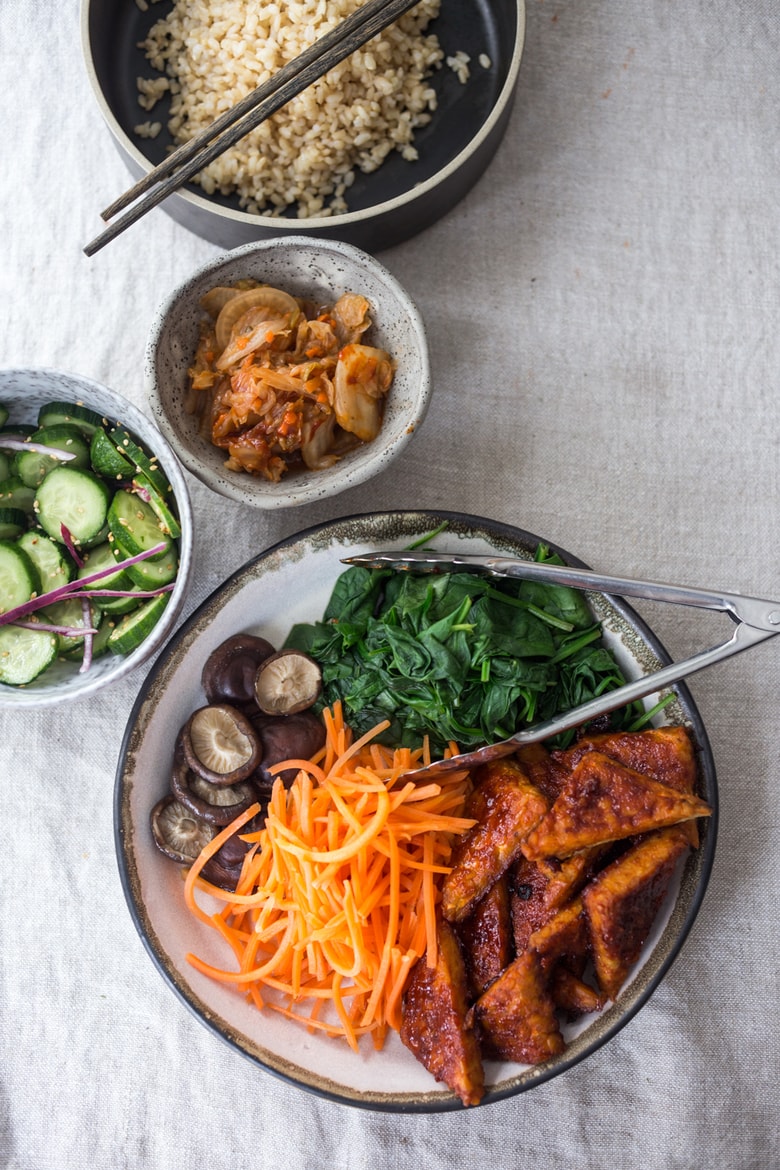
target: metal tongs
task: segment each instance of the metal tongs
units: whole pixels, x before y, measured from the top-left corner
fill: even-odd
[[[344,558],[344,563],[377,569],[391,569],[422,573],[469,572],[478,575],[531,580],[619,596],[635,597],[727,613],[737,625],[730,639],[680,662],[673,663],[583,704],[563,714],[519,732],[505,740],[428,765],[407,774],[410,779],[423,780],[456,770],[468,769],[511,754],[520,746],[542,741],[644,697],[780,633],[780,602],[729,593],[600,574],[589,570],[500,556],[438,554],[433,552],[396,550],[367,553]]]

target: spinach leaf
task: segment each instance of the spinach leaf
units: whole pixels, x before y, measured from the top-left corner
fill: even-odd
[[[427,734],[433,751],[439,753],[453,740],[463,750],[507,736],[522,727],[549,718],[624,682],[618,664],[601,642],[601,632],[581,591],[536,583],[488,580],[466,573],[424,575],[351,567],[339,576],[321,621],[293,626],[285,644],[308,652],[323,668],[323,687],[318,709],[342,700],[347,721],[358,735],[387,719],[390,725],[380,738],[385,743],[415,747]],[[536,559],[560,561],[540,545]]]

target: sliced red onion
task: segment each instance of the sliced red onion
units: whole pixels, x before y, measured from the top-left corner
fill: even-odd
[[[83,595],[87,598],[114,597],[132,597],[138,599],[143,599],[155,597],[163,593],[170,592],[174,589],[174,583],[170,583],[152,590],[145,591],[141,590],[114,590],[104,589],[84,590]]]
[[[86,597],[82,601],[82,612],[86,629],[85,632],[82,662],[79,669],[79,673],[83,673],[87,671],[91,665],[93,653],[94,635],[97,631],[92,629],[92,607],[90,602]]]
[[[92,594],[85,587],[113,574],[118,570],[142,561],[164,550],[167,546],[167,542],[161,542],[150,549],[118,562],[114,566],[96,572],[48,591],[0,615],[0,626],[15,623],[41,608],[63,599],[77,597],[88,597]],[[173,586],[168,586],[156,592],[168,591]],[[126,595],[137,596],[134,592]]]
[[[73,541],[71,533],[65,524],[61,522],[60,530],[63,541],[71,556],[79,568],[82,568],[85,562],[78,552]]]
[[[67,452],[32,441],[4,436],[0,436],[0,447],[20,451],[30,451],[52,457],[65,462],[70,461],[76,457],[75,453]]]
[[[43,632],[47,632],[69,637],[79,637],[85,635],[93,635],[98,632],[96,629],[87,627],[71,627],[62,625],[52,624],[41,621],[22,621],[12,623],[15,627]]]

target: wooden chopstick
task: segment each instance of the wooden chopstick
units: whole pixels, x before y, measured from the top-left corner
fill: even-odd
[[[419,0],[367,0],[362,6],[287,64],[272,77],[219,117],[203,132],[176,150],[107,208],[101,215],[106,221],[138,199],[133,207],[83,248],[84,254],[92,256],[276,111],[415,5]]]

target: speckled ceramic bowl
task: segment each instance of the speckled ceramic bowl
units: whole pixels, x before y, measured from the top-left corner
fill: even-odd
[[[78,402],[100,414],[113,423],[120,422],[154,455],[173,489],[182,530],[179,546],[179,569],[174,589],[161,618],[142,644],[125,658],[109,653],[95,658],[85,672],[79,673],[79,663],[58,660],[33,682],[21,688],[0,684],[0,708],[18,709],[51,705],[88,697],[139,667],[157,652],[172,631],[183,604],[190,580],[192,561],[192,518],[189,495],[183,473],[173,452],[150,420],[120,394],[82,375],[44,368],[10,368],[0,370],[0,401],[9,409],[9,423],[36,424],[40,407],[51,402]]]
[[[228,636],[245,631],[260,634],[279,646],[294,623],[319,619],[343,566],[341,557],[380,548],[405,548],[446,521],[447,528],[433,544],[442,553],[487,553],[531,557],[540,539],[526,532],[480,518],[439,512],[402,512],[344,518],[305,531],[264,552],[218,588],[183,625],[143,684],[125,732],[115,786],[115,838],[122,881],[130,912],[151,958],[173,991],[204,1025],[255,1065],[315,1094],[353,1106],[398,1113],[447,1111],[463,1108],[457,1098],[433,1079],[392,1032],[381,1052],[368,1047],[356,1054],[342,1041],[328,1039],[270,1010],[260,1012],[236,989],[208,979],[186,961],[189,951],[217,967],[231,967],[227,944],[185,910],[180,868],[155,849],[149,825],[150,809],[167,791],[177,730],[204,700],[199,680],[205,659]],[[678,869],[641,954],[617,997],[605,1010],[562,1025],[566,1048],[562,1055],[536,1067],[500,1062],[486,1063],[486,1104],[529,1090],[580,1062],[610,1040],[647,1002],[678,954],[702,902],[713,861],[717,828],[717,790],[714,766],[704,726],[685,686],[677,685],[662,722],[687,725],[697,750],[700,795],[709,802],[714,814],[701,823],[701,844]],[[670,659],[652,632],[623,600],[589,594],[607,643],[629,679],[655,670]],[[567,563],[582,566],[582,562],[552,545]],[[251,615],[263,615],[261,625]]]
[[[437,97],[437,108],[430,123],[416,132],[417,161],[409,162],[394,150],[379,168],[368,174],[357,171],[348,193],[348,210],[335,215],[298,219],[293,206],[281,217],[252,214],[241,208],[236,194],[206,194],[201,187],[190,183],[162,203],[162,209],[184,227],[226,249],[259,239],[302,234],[344,240],[375,252],[394,245],[437,222],[482,179],[503,138],[512,111],[524,45],[526,14],[526,0],[482,0],[478,3],[444,3],[428,31],[437,36],[446,59],[464,51],[469,57],[469,77],[464,83],[446,63],[429,79]],[[164,97],[149,115],[139,104],[137,79],[161,76],[149,66],[140,44],[170,6],[126,0],[82,0],[82,48],[88,79],[108,129],[134,181],[164,159],[173,142],[168,130],[170,97]],[[140,138],[134,128],[151,118],[163,127],[156,138]],[[142,233],[142,225],[129,230]]]
[[[246,245],[206,263],[167,298],[160,308],[150,334],[146,357],[146,387],[154,419],[183,464],[218,494],[257,508],[294,507],[328,498],[383,472],[407,445],[426,415],[432,387],[425,327],[416,306],[395,278],[370,255],[348,244],[299,236]],[[397,365],[378,438],[353,450],[332,467],[319,471],[288,471],[278,483],[224,468],[225,454],[198,433],[198,419],[185,411],[188,369],[194,357],[203,312],[199,299],[215,285],[228,285],[249,277],[291,293],[328,304],[347,291],[363,294],[371,304],[373,325],[364,338],[366,343],[388,350]]]

